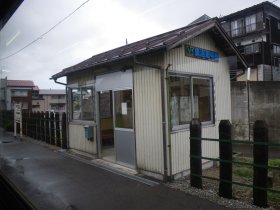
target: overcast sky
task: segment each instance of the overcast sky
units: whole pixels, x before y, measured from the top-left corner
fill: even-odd
[[[94,55],[120,46],[125,45],[126,39],[130,43],[178,28],[185,26],[202,15],[206,14],[211,17],[218,17],[226,15],[262,2],[259,0],[235,0],[233,1],[225,0],[123,0],[90,0],[71,16],[33,44],[16,54],[6,59],[1,59],[0,64],[0,70],[3,69],[2,76],[10,79],[31,80],[42,89],[55,88],[64,88],[64,86],[55,84],[53,80],[48,80],[52,75],[59,72],[63,69],[86,59]],[[85,2],[87,0],[24,0],[24,1],[0,33],[0,58],[4,58],[14,53],[39,37]],[[273,3],[280,8],[280,0]],[[66,80],[62,79],[60,81],[64,82]]]

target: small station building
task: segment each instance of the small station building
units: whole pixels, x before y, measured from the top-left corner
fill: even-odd
[[[174,179],[189,172],[189,124],[192,118],[199,118],[202,123],[202,137],[218,138],[218,127],[220,120],[225,119],[231,120],[230,72],[244,70],[248,67],[246,62],[237,49],[232,41],[218,22],[216,18],[202,22],[197,23],[95,55],[82,62],[67,68],[51,77],[56,81],[61,77],[66,76],[67,80],[68,129],[69,149],[84,154],[92,155],[100,159],[135,169],[141,173],[163,180]],[[217,142],[203,142],[202,147],[203,156],[218,157],[219,150]]]

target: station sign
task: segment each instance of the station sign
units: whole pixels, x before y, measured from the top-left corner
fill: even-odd
[[[187,56],[196,58],[201,59],[217,62],[219,61],[219,54],[217,52],[211,51],[204,49],[188,45],[185,45],[185,55]]]

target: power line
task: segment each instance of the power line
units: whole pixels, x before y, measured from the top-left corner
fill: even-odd
[[[87,0],[84,2],[73,11],[57,23],[47,31],[42,34],[37,38],[32,41],[23,47],[11,54],[5,57],[1,58],[0,59],[0,60],[4,60],[9,58],[17,54],[28,47],[41,39],[55,28],[62,23],[71,16],[82,7],[91,0]]]

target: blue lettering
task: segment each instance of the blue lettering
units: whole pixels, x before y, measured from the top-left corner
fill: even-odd
[[[216,52],[209,51],[204,49],[198,48],[196,47],[186,46],[185,50],[186,52],[186,56],[187,54],[192,55],[197,58],[207,59],[208,60],[215,61],[219,61],[219,54]]]
[[[200,52],[199,48],[194,48],[194,55],[195,57],[199,57],[200,53],[199,50]]]

